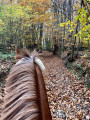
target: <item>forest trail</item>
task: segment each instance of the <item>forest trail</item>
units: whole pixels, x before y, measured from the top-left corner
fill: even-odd
[[[44,74],[45,81],[48,97],[50,107],[53,119],[54,120],[88,120],[90,119],[90,115],[89,111],[90,109],[89,102],[90,94],[90,90],[87,89],[83,83],[82,79],[81,81],[79,81],[77,80],[77,76],[76,76],[63,65],[63,61],[55,56],[53,56],[51,52],[44,51],[44,52],[40,54],[40,57],[44,64],[46,68],[46,71],[42,74]],[[8,62],[3,63],[2,62],[1,67],[2,65],[4,70],[6,67],[6,71],[11,66],[12,62],[8,61]],[[3,89],[0,88],[0,96],[0,106],[1,106],[2,100],[2,96],[4,96],[4,92]],[[0,108],[0,113],[1,111],[1,107]]]
[[[51,111],[53,118],[53,120],[88,120],[90,119],[90,115],[89,111],[90,109],[89,102],[90,92],[85,86],[83,83],[83,81],[77,80],[77,76],[76,76],[70,71],[66,68],[65,67],[62,62],[64,62],[63,61],[55,56],[51,55],[53,54],[48,52],[43,52],[41,56],[41,58],[46,68],[45,74],[44,78],[45,77],[46,88],[47,90],[49,103],[50,105]]]

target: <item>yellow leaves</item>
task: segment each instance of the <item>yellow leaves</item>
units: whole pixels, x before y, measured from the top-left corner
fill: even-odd
[[[84,58],[86,58],[89,56],[87,54],[83,54],[85,55],[81,56],[82,60]]]
[[[1,18],[0,20],[0,25],[4,25],[4,24]]]
[[[38,13],[36,11],[35,14],[33,16],[32,22],[38,23],[41,22],[46,22],[50,21],[50,17],[48,13],[43,14],[39,15],[35,15]]]
[[[64,23],[60,23],[60,26],[63,27],[65,27],[63,26],[67,24]]]
[[[45,15],[40,15],[39,17],[39,21],[42,22],[44,22],[45,21],[44,16]]]
[[[19,0],[19,4],[24,5],[22,6],[26,6],[25,7],[24,11],[29,11],[29,7],[30,9],[31,7],[30,12],[32,15],[31,19],[30,20],[31,23],[36,24],[40,22],[45,22],[50,21],[50,16],[48,12],[45,12],[48,10],[49,4],[49,0],[26,0],[22,1],[24,0]],[[22,14],[21,10],[20,12],[17,13],[20,14],[21,13]],[[28,7],[28,10],[25,9]]]
[[[38,42],[39,41],[35,40],[35,44],[38,44]]]
[[[21,8],[17,8],[16,11],[16,15],[19,16],[24,16],[24,13]]]
[[[30,2],[42,4],[47,4],[45,3],[49,4],[49,0],[29,0]]]
[[[30,3],[28,2],[39,3],[49,3],[49,0],[24,0],[23,1],[24,2],[28,1],[26,2]],[[19,0],[20,1],[21,1],[23,0]]]
[[[38,12],[38,14],[42,13],[46,13],[45,12],[48,8],[49,4],[49,0],[19,0],[20,4],[25,6],[26,5],[27,6],[28,4],[31,8],[32,6],[33,11],[32,9],[33,12]]]

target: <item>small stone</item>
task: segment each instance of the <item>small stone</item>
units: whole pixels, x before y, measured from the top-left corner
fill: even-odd
[[[86,120],[90,120],[90,116],[88,114],[86,117]]]
[[[65,112],[63,110],[59,110],[58,109],[56,118],[64,118],[65,120],[66,117]]]

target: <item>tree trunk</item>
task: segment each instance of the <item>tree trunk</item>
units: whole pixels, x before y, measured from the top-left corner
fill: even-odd
[[[40,36],[39,40],[40,44],[39,42],[40,46],[40,50],[42,51],[42,43],[43,31],[43,23],[40,23]]]

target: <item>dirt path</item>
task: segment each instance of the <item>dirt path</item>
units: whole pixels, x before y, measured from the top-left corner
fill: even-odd
[[[90,109],[89,98],[90,92],[85,86],[82,81],[78,81],[76,76],[71,72],[65,68],[61,60],[58,58],[54,56],[50,53],[46,52],[44,52],[41,58],[44,63],[46,68],[46,72],[44,74],[47,76],[45,80],[48,96],[49,101],[52,115],[53,116],[53,120],[90,120],[89,107]]]

